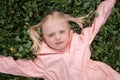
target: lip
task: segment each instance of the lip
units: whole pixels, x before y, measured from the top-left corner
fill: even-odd
[[[56,42],[57,45],[62,44],[64,42],[62,41],[60,42]]]

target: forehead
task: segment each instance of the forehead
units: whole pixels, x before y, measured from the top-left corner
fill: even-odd
[[[43,24],[42,29],[43,33],[49,33],[54,32],[60,30],[67,30],[68,28],[68,23],[63,19],[53,19],[55,20],[49,19],[51,20],[48,20]]]

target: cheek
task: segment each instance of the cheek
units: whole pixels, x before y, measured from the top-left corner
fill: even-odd
[[[48,39],[47,41],[46,39],[47,43],[50,43],[48,44],[52,43],[52,40]]]
[[[70,37],[69,33],[65,35],[64,38],[65,39],[67,40],[65,41],[69,40],[69,35]]]
[[[66,44],[69,40],[69,37],[67,35],[66,38],[65,37],[66,40]]]
[[[49,38],[45,38],[45,42],[49,45],[53,44],[54,40],[55,39]]]
[[[47,41],[46,39],[46,44],[50,47],[54,48],[55,44],[54,42],[56,42],[50,39],[48,39]]]

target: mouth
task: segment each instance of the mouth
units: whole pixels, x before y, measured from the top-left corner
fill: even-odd
[[[56,42],[57,45],[59,45],[63,43],[63,41],[59,42]]]

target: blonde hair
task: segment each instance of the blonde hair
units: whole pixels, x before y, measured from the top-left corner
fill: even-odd
[[[50,14],[44,18],[43,19],[42,21],[37,24],[32,26],[30,29],[30,36],[33,42],[32,48],[31,48],[34,54],[36,54],[37,51],[40,50],[42,40],[41,36],[42,37],[39,33],[38,35],[37,29],[39,28],[41,30],[44,23],[49,19],[54,17],[55,18],[60,18],[65,20],[68,25],[69,23],[67,22],[71,21],[76,23],[80,26],[79,27],[83,28],[84,18],[88,16],[88,15],[81,17],[75,17],[77,18],[72,17],[68,14],[63,14],[63,16],[60,12],[56,11],[54,12],[51,14]]]

